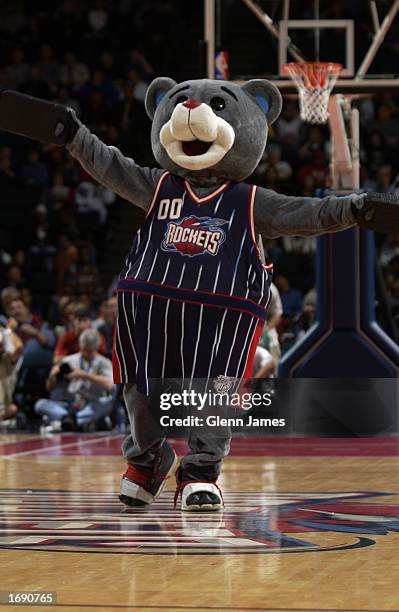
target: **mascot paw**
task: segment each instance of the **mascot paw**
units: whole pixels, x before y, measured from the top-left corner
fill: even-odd
[[[376,193],[358,194],[352,204],[352,210],[357,223],[362,228],[376,231],[382,233],[391,233],[395,231],[399,228],[399,197],[394,194]]]

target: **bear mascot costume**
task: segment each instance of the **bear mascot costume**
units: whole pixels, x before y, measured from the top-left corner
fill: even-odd
[[[105,145],[82,124],[70,109],[12,91],[2,92],[0,99],[0,128],[46,142],[64,145],[94,179],[145,211],[147,219],[135,235],[118,281],[118,315],[115,329],[113,359],[115,382],[124,384],[124,395],[132,432],[123,443],[123,453],[128,465],[121,481],[120,500],[128,506],[139,507],[150,505],[160,495],[167,479],[175,473],[183,510],[220,510],[224,505],[217,482],[223,459],[229,452],[230,434],[228,428],[206,429],[196,428],[189,432],[188,451],[177,470],[177,456],[149,408],[152,381],[168,379],[215,379],[229,377],[240,380],[248,375],[257,342],[264,323],[270,292],[272,267],[263,250],[262,239],[284,236],[312,236],[344,230],[356,224],[379,231],[391,231],[399,222],[398,207],[395,196],[376,194],[357,194],[319,198],[287,196],[243,182],[256,167],[265,149],[269,127],[280,114],[282,99],[277,87],[264,79],[251,80],[240,86],[230,82],[207,80],[189,80],[178,84],[170,78],[161,77],[154,80],[147,91],[145,106],[152,123],[152,150],[160,168],[141,167],[114,147]]]

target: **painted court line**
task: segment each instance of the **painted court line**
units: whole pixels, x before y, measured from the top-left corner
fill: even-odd
[[[349,438],[281,437],[277,438],[256,436],[244,437],[237,436],[232,438],[231,456],[282,457],[316,457],[320,456],[341,457],[399,457],[399,437]],[[125,436],[118,433],[105,432],[100,434],[55,435],[54,439],[47,437],[38,437],[6,443],[0,446],[0,457],[11,460],[15,458],[27,456],[90,456],[105,457],[116,456],[121,457],[121,442]],[[187,443],[185,438],[171,438],[170,440],[179,456],[187,452]]]
[[[13,453],[9,455],[5,455],[1,458],[11,460],[17,457],[29,455],[40,454],[44,454],[49,451],[52,452],[55,450],[62,450],[66,448],[71,448],[75,446],[87,446],[98,442],[103,440],[104,438],[109,439],[117,437],[121,437],[119,433],[115,434],[110,434],[106,433],[104,434],[98,435],[94,438],[88,440],[82,439],[77,440],[73,442],[62,444],[56,444],[52,446],[48,446],[43,448],[38,448],[31,450],[21,451]]]

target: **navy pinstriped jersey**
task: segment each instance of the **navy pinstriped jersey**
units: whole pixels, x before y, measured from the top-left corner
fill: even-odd
[[[116,332],[114,371],[116,382],[142,382],[141,388],[146,391],[148,377],[207,376],[210,360],[215,359],[213,374],[242,375],[246,364],[241,351],[250,351],[257,324],[265,319],[271,280],[271,266],[262,265],[254,234],[253,215],[256,187],[243,183],[227,183],[206,197],[198,198],[187,182],[166,172],[161,177],[144,224],[137,232],[118,281],[118,320]],[[171,356],[169,347],[164,348],[164,358],[157,359],[161,342],[160,336],[167,335],[170,342],[172,324],[175,343],[182,346],[179,354]],[[185,326],[195,327],[198,322],[197,335],[190,336]],[[151,336],[157,334],[159,340],[157,354]],[[169,361],[182,363],[171,371]],[[140,341],[139,336],[150,330],[150,335]],[[205,351],[205,335],[209,346]],[[158,359],[158,368],[152,365]],[[206,362],[201,369],[201,360]]]

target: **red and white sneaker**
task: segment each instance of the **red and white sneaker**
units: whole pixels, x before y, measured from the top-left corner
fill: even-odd
[[[152,504],[161,493],[165,486],[168,478],[176,471],[178,460],[177,456],[173,448],[166,442],[164,442],[154,462],[153,468],[148,468],[140,467],[129,464],[127,470],[122,476],[119,499],[124,504],[131,507],[144,507]]]

